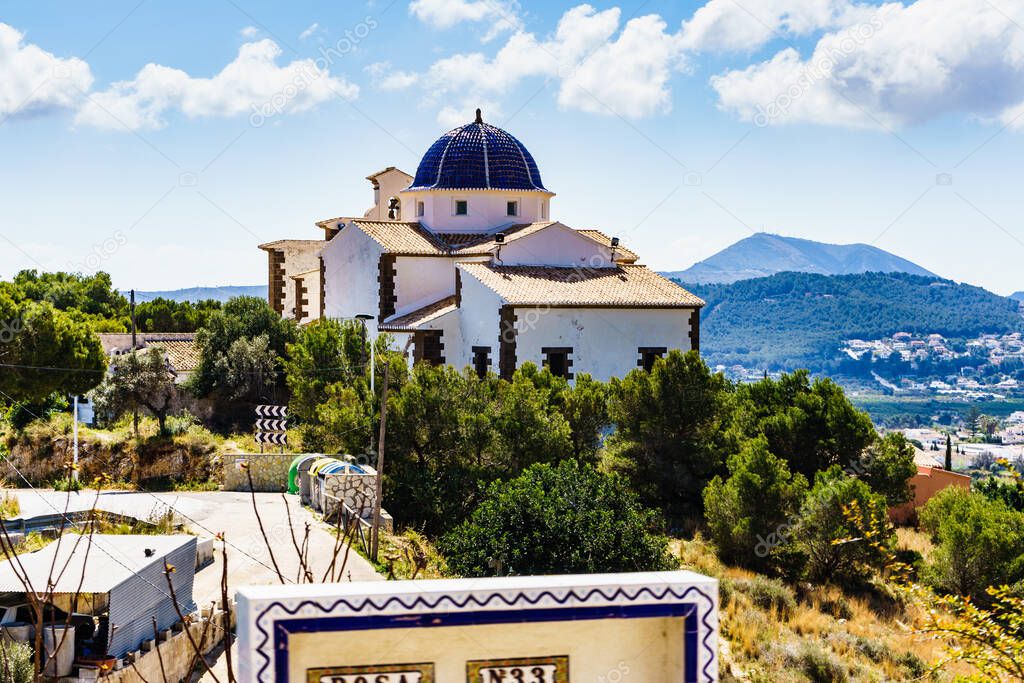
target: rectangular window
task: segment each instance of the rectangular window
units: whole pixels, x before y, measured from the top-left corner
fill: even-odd
[[[490,369],[490,355],[491,347],[472,346],[473,356],[473,368],[478,377],[484,379]]]
[[[572,347],[545,347],[541,349],[544,359],[543,364],[553,375],[567,379],[573,379],[573,374],[571,370],[573,363],[571,356],[572,354]]]
[[[519,216],[519,201],[508,201],[507,204],[507,216]]]
[[[416,217],[423,217],[425,212],[425,206],[423,201],[416,201]]]
[[[667,347],[638,347],[638,355],[637,366],[642,368],[646,372],[650,372],[656,360],[663,357],[667,352]]]
[[[454,205],[454,215],[459,216],[463,216],[468,215],[468,200],[455,200]]]

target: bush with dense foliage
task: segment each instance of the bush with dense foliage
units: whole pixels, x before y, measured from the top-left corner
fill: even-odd
[[[699,517],[701,512],[701,493],[713,477],[724,472],[727,451],[724,441],[724,428],[728,415],[730,386],[721,374],[712,372],[695,350],[685,354],[672,350],[666,357],[655,362],[650,372],[635,370],[622,379],[613,379],[610,388],[609,416],[617,428],[608,441],[614,469],[626,476],[645,504],[662,510],[670,520]]]
[[[200,353],[199,364],[189,381],[191,390],[200,398],[209,398],[215,402],[219,420],[224,423],[250,418],[252,403],[278,401],[277,388],[284,383],[279,376],[282,371],[281,359],[285,356],[287,345],[295,340],[296,328],[294,321],[282,318],[262,299],[254,297],[237,297],[227,302],[221,310],[212,312],[205,325],[197,333],[196,340]]]
[[[736,389],[731,431],[739,438],[754,438],[763,434],[771,452],[787,461],[791,470],[810,478],[836,464],[844,469],[857,467],[864,450],[877,438],[870,418],[851,404],[840,386],[828,379],[811,379],[808,371],[800,370],[774,379],[768,378],[752,384],[742,385]]]
[[[865,452],[860,463],[853,471],[868,484],[874,491],[883,495],[891,507],[913,499],[909,480],[918,473],[915,461],[915,448],[901,433],[893,432],[875,441]]]
[[[925,576],[938,590],[984,600],[987,587],[1016,583],[1024,578],[1024,515],[1006,506],[1002,501],[992,500],[981,494],[956,487],[949,487],[930,500],[919,513],[921,527],[931,535],[936,547],[927,566]]]
[[[775,572],[787,545],[788,530],[794,522],[808,487],[807,480],[800,474],[791,473],[785,461],[770,453],[765,438],[758,438],[748,442],[740,453],[730,456],[728,463],[729,475],[727,479],[718,476],[710,482],[703,494],[706,521],[710,535],[715,542],[724,561],[764,572]]]
[[[467,520],[444,537],[441,545],[454,572],[467,576],[619,572],[671,569],[677,564],[668,551],[667,539],[653,532],[657,527],[654,513],[641,505],[624,480],[614,475],[607,475],[570,459],[557,465],[537,464],[516,478],[491,484],[484,499]]]
[[[836,465],[827,470],[817,473],[814,484],[804,500],[797,523],[792,531],[792,548],[804,558],[804,570],[809,580],[858,583],[867,580],[886,563],[886,550],[891,547],[894,537],[893,531],[888,521],[888,507],[884,496],[873,492],[865,482],[847,475]],[[869,528],[877,538],[868,538],[865,532]],[[859,522],[851,518],[851,511],[856,513]]]
[[[166,421],[177,397],[177,389],[174,377],[167,367],[162,348],[155,346],[143,350],[129,353],[116,358],[108,375],[92,394],[97,412],[108,422],[116,420],[129,411],[140,410],[146,411],[158,421],[160,435],[166,434]]]

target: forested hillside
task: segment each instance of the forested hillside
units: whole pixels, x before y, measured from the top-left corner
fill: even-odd
[[[683,284],[707,302],[702,318],[702,351],[711,364],[736,364],[773,369],[808,367],[814,370],[827,370],[836,364],[841,341],[853,338],[874,339],[902,331],[914,333],[937,333],[950,338],[965,338],[984,333],[1004,333],[1024,329],[1019,303],[978,287],[936,278],[899,273],[873,273],[831,276],[802,273],[781,273],[773,276],[726,284]]]

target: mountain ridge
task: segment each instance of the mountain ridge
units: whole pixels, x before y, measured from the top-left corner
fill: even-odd
[[[156,298],[168,299],[179,303],[188,301],[194,303],[199,301],[211,299],[223,302],[238,296],[255,296],[261,298],[267,298],[267,285],[251,285],[249,286],[200,286],[170,290],[135,291],[136,301],[150,301]]]
[[[860,243],[844,245],[832,244],[801,238],[789,237],[762,232],[745,238],[684,270],[662,273],[667,277],[678,279],[684,282],[702,284],[726,284],[744,280],[770,276],[782,272],[800,272],[824,275],[846,275],[870,272],[898,272],[929,277],[939,276],[908,260],[874,246]]]

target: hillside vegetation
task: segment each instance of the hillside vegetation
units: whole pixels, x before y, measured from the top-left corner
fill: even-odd
[[[852,338],[875,339],[901,331],[916,333],[937,333],[950,338],[967,338],[983,333],[1005,333],[1024,329],[1018,303],[978,287],[936,278],[899,273],[871,273],[831,276],[791,272],[728,284],[683,284],[708,303],[702,315],[702,352],[710,363],[784,369],[806,366],[813,370],[828,371],[838,366],[840,342]]]

